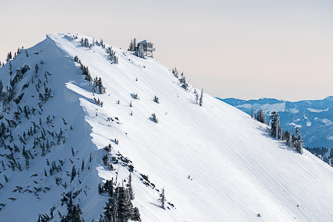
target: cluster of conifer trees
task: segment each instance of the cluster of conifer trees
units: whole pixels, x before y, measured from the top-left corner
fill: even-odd
[[[99,222],[127,222],[128,220],[137,221],[141,221],[139,212],[138,208],[133,206],[131,201],[134,200],[134,194],[132,188],[132,181],[130,173],[128,182],[126,187],[120,186],[114,187],[113,179],[111,180],[107,180],[104,185],[99,184],[98,190],[99,194],[107,193],[109,197],[108,201],[105,205],[103,215],[100,215]]]
[[[131,39],[130,47],[129,45],[128,51],[132,51],[135,52],[135,55],[140,58],[143,58],[144,60],[145,56],[143,46],[144,45],[138,44],[136,43],[136,39],[135,37],[132,41]]]
[[[289,131],[289,128],[287,131],[283,131],[283,130],[280,124],[280,117],[278,113],[274,111],[273,111],[270,116],[271,132],[271,134],[274,138],[279,139],[285,141],[287,146],[290,147],[294,148],[295,150],[301,154],[303,154],[303,149],[304,143],[302,139],[301,133],[299,128],[296,127],[296,137],[294,133],[292,135]],[[251,116],[251,117],[256,119],[260,122],[265,123],[265,112],[261,109],[258,110],[257,114],[253,117],[254,112],[252,107]]]

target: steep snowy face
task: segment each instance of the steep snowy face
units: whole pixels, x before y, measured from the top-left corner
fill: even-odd
[[[171,71],[152,58],[138,58],[134,52],[122,50],[81,35],[51,34],[44,41],[29,49],[24,50],[0,69],[0,74],[3,86],[1,93],[2,103],[0,138],[0,172],[0,218],[4,221],[34,221],[41,220],[59,221],[74,210],[73,206],[81,208],[82,214],[77,214],[86,221],[99,220],[101,214],[107,217],[122,217],[123,221],[138,220],[138,213],[143,221],[329,221],[333,215],[332,194],[331,189],[333,183],[332,168],[307,151],[301,155],[281,142],[270,137],[268,127],[252,119],[241,111],[204,93],[200,107],[201,91],[188,84],[183,76]],[[23,209],[19,215],[16,209]]]

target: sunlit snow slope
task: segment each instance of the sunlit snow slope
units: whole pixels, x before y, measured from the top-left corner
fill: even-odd
[[[13,74],[9,76],[9,63],[0,69],[0,73],[5,93],[17,70],[26,65],[30,67],[14,88],[14,100],[23,93],[22,100],[17,103],[13,101],[3,107],[2,120],[7,130],[1,147],[0,182],[4,187],[0,190],[0,221],[37,221],[39,214],[50,214],[50,208],[55,207],[53,221],[60,221],[58,213],[66,214],[66,206],[61,204],[62,193],[80,191],[74,202],[80,204],[85,221],[98,220],[99,214],[103,213],[107,195],[98,195],[97,188],[99,183],[112,178],[120,185],[125,184],[129,175],[129,167],[121,161],[112,163],[114,170],[109,170],[103,163],[102,156],[107,153],[103,148],[111,144],[110,162],[121,155],[132,161],[135,170],[132,175],[135,198],[132,204],[139,209],[143,222],[169,221],[204,222],[237,221],[333,221],[333,175],[331,167],[307,151],[301,155],[278,140],[271,138],[268,126],[251,119],[249,115],[204,93],[202,107],[195,103],[195,94],[192,86],[186,91],[171,71],[152,58],[141,59],[129,52],[113,47],[118,59],[118,64],[111,63],[107,53],[108,44],[104,47],[96,44],[90,48],[81,46],[80,40],[87,37],[80,35],[49,34],[46,40],[27,50],[28,58],[24,50],[11,62]],[[73,61],[76,55],[84,66],[88,66],[92,78],[100,77],[106,89],[104,94],[94,93],[92,83],[85,80],[78,62]],[[167,201],[165,210],[160,207],[159,192],[164,187]],[[23,147],[31,152],[29,168],[23,156]],[[38,95],[45,93],[45,88],[51,89],[51,97],[46,101]],[[81,172],[72,181],[70,176],[73,166]],[[48,173],[53,161],[61,170]],[[25,116],[24,106],[37,109]],[[22,134],[31,128],[37,132],[31,136]],[[153,112],[158,119],[158,124],[150,120]],[[7,120],[15,120],[16,126],[10,126]],[[55,181],[57,177],[63,179],[58,186]],[[104,102],[102,106],[96,104],[95,99]],[[159,99],[159,104],[153,101],[156,95]],[[21,166],[21,171],[17,167],[10,167],[14,164]],[[148,175],[149,183],[141,175]],[[35,64],[40,68],[35,75]],[[82,170],[83,158],[86,166]],[[94,39],[88,37],[90,44]]]

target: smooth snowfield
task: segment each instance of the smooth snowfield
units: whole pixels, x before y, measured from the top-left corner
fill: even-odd
[[[69,35],[59,34],[50,34],[45,41],[28,50],[31,56],[20,55],[12,63],[14,68],[28,64],[32,69],[42,59],[45,65],[40,70],[52,73],[49,83],[53,96],[45,104],[43,113],[28,120],[22,118],[22,124],[13,131],[15,136],[39,118],[45,119],[49,115],[55,115],[54,127],[65,129],[61,116],[67,121],[67,142],[53,150],[44,157],[39,156],[31,163],[31,167],[28,171],[24,168],[22,172],[3,171],[9,178],[8,184],[1,175],[0,182],[5,186],[0,191],[0,202],[7,204],[0,212],[0,221],[37,221],[38,213],[49,213],[49,209],[53,206],[63,214],[67,213],[65,206],[61,206],[61,193],[82,188],[86,193],[81,192],[78,199],[85,221],[97,220],[108,198],[97,193],[97,183],[116,177],[117,171],[119,184],[130,175],[125,167],[115,164],[115,171],[110,171],[103,165],[102,157],[105,153],[103,147],[112,144],[114,154],[119,152],[132,161],[134,166],[133,185],[135,196],[133,205],[139,208],[142,222],[171,221],[202,222],[243,221],[331,221],[333,217],[333,173],[331,167],[305,150],[303,155],[285,146],[283,142],[271,138],[268,126],[253,120],[250,116],[239,110],[204,93],[202,108],[195,103],[194,87],[188,91],[184,90],[169,69],[165,67],[153,58],[141,59],[128,52],[113,47],[119,60],[119,64],[112,64],[108,58],[105,48],[96,45],[89,49],[80,45],[81,34],[74,40]],[[43,168],[47,169],[46,160],[56,160],[62,158],[71,159],[80,169],[82,157],[91,169],[85,169],[71,184],[64,171],[71,171],[72,165],[70,161],[66,161],[62,171],[52,176],[44,177]],[[107,93],[101,94],[93,93],[92,88],[82,75],[78,63],[74,62],[74,56],[78,56],[82,63],[89,68],[92,78],[101,77]],[[17,186],[35,186],[33,179],[51,188],[48,192],[39,194],[40,199],[29,193],[20,194],[11,192]],[[162,210],[158,201],[158,191],[142,184],[140,173],[147,175],[158,190],[164,187],[167,201],[174,205],[165,204],[171,209]],[[36,97],[30,97],[35,93],[32,85],[27,90],[21,103],[34,104]],[[0,69],[0,74],[5,87],[9,80],[8,64]],[[55,185],[54,176],[61,176],[70,185],[66,188]],[[22,81],[29,82],[34,72],[31,68]],[[157,115],[158,123],[153,122],[150,118],[153,112]],[[96,105],[93,98],[103,101],[103,107]],[[155,94],[159,99],[159,105],[153,101]],[[117,117],[120,121],[107,121],[111,118]],[[38,174],[37,180],[30,177],[34,173]],[[56,212],[53,221],[60,221]],[[132,94],[137,94],[140,99],[133,99]],[[90,153],[92,153],[92,162],[88,163]],[[75,157],[71,153],[71,146],[75,151]],[[115,138],[120,142],[117,146],[114,142]],[[10,115],[16,108],[14,103]],[[16,197],[15,201],[9,200],[10,197]],[[70,124],[74,130],[68,129]]]

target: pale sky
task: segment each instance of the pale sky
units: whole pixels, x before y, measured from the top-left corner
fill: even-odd
[[[0,61],[4,62],[8,51],[16,51],[18,47],[28,48],[45,39],[46,33],[78,33],[104,40],[108,44],[127,49],[131,39],[136,38],[140,41],[146,39],[154,43],[156,48],[155,58],[170,69],[176,66],[179,71],[183,71],[187,79],[192,84],[213,96],[223,98],[256,99],[265,97],[294,101],[312,99],[322,99],[328,96],[333,96],[333,0],[238,0],[207,0],[203,1],[177,0],[160,1],[146,0],[96,0],[92,1],[82,0],[59,0],[55,1],[45,0],[0,0]]]

